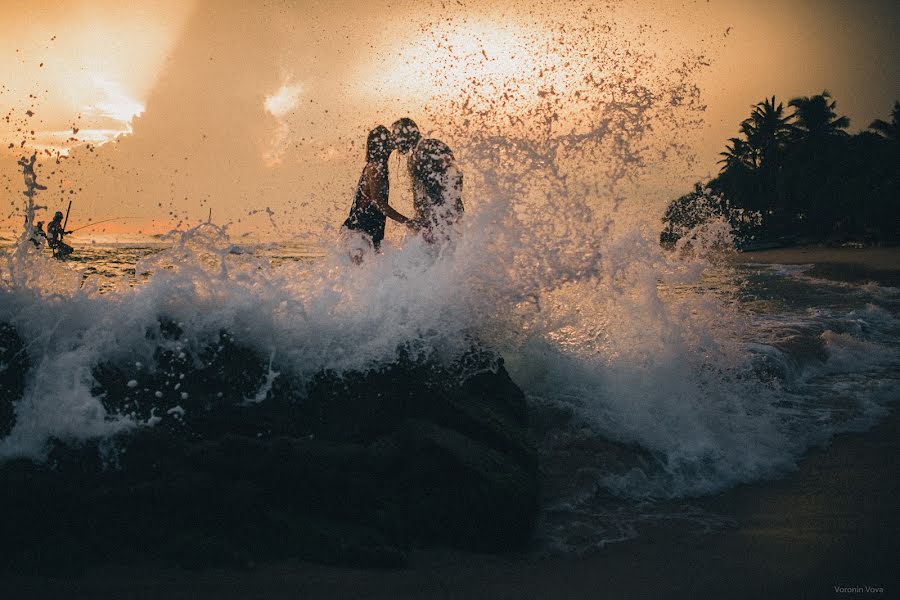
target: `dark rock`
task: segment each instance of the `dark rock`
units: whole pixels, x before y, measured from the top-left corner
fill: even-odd
[[[520,548],[530,539],[538,506],[536,451],[528,433],[525,399],[503,368],[502,359],[476,345],[450,365],[403,350],[395,363],[363,373],[322,373],[306,382],[222,332],[206,344],[187,343],[179,325],[162,319],[159,329],[146,334],[160,342],[152,364],[136,366],[134,360],[95,366],[95,390],[110,414],[129,413],[140,419],[161,418],[154,427],[140,427],[111,439],[76,446],[56,444],[47,462],[13,461],[0,467],[0,539],[0,563],[11,569],[40,569],[48,561],[39,548],[55,543],[52,561],[67,569],[96,560],[125,562],[155,557],[190,568],[216,564],[249,565],[264,559],[291,556],[328,563],[386,567],[401,566],[411,546],[435,544],[489,552]],[[272,381],[269,368],[280,374]]]
[[[23,341],[14,327],[8,323],[0,322],[0,437],[7,435],[15,423],[14,405],[24,394],[25,380],[29,365],[28,357]]]
[[[537,511],[537,488],[534,474],[517,463],[515,457],[497,451],[458,432],[426,422],[419,421],[407,423],[409,461],[402,484],[407,494],[409,524],[420,536],[438,543],[447,543],[471,550],[490,551],[508,550],[524,545],[530,537],[534,516]]]

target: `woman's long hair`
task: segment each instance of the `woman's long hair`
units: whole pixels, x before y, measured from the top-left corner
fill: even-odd
[[[366,149],[366,162],[386,160],[394,148],[394,145],[390,131],[384,125],[377,125],[368,135]]]

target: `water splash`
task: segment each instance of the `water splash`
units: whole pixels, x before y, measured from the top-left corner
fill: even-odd
[[[10,322],[26,338],[33,367],[12,434],[0,441],[0,459],[18,455],[41,456],[51,438],[75,440],[106,436],[124,428],[153,426],[157,420],[107,414],[93,393],[93,369],[102,362],[130,363],[152,370],[159,341],[146,335],[164,316],[184,330],[183,343],[198,350],[225,330],[269,362],[269,376],[251,400],[263,402],[275,376],[308,380],[325,369],[337,372],[368,369],[395,361],[399,347],[450,360],[477,338],[497,349],[538,415],[565,415],[542,423],[544,459],[550,464],[586,440],[592,445],[567,474],[590,468],[586,493],[573,475],[550,492],[553,501],[563,497],[585,515],[598,492],[626,500],[676,498],[706,493],[789,469],[803,450],[841,426],[815,422],[807,384],[830,364],[839,375],[869,367],[847,360],[860,333],[834,330],[846,315],[816,321],[821,353],[804,354],[754,332],[759,323],[742,302],[742,277],[711,259],[728,239],[728,224],[720,220],[691,232],[672,253],[659,247],[660,201],[627,195],[631,185],[649,175],[659,157],[685,157],[680,134],[699,120],[703,107],[694,78],[707,59],[690,49],[659,61],[647,45],[612,43],[623,26],[601,15],[580,25],[560,24],[519,42],[530,51],[526,72],[495,70],[489,86],[477,78],[462,78],[463,93],[439,94],[428,115],[455,150],[466,175],[466,217],[455,233],[455,243],[439,250],[412,236],[395,241],[357,267],[336,240],[323,244],[320,258],[272,261],[262,249],[236,247],[227,230],[210,222],[171,236],[169,246],[138,261],[133,275],[108,294],[81,282],[81,274],[29,252],[6,262],[0,319]],[[445,57],[432,65],[438,87],[451,62],[491,61],[477,46],[445,47]],[[877,310],[852,316],[882,331],[894,323]],[[895,364],[882,339],[864,350]],[[781,368],[761,368],[782,358]],[[864,406],[855,416],[873,414]]]

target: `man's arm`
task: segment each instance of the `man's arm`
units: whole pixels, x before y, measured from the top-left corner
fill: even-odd
[[[391,207],[388,203],[388,180],[386,171],[374,168],[371,168],[367,170],[367,183],[372,199],[380,210],[387,216],[400,223],[407,223],[409,219]]]

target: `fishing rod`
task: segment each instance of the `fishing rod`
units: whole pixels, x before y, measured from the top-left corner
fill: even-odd
[[[83,226],[81,226],[70,231],[69,233],[73,233],[82,229],[94,226],[108,222],[116,220],[122,220],[131,218],[133,217],[117,217],[102,220],[101,221],[93,222]]]
[[[71,210],[72,200],[70,200],[68,206],[66,213],[65,220],[62,229],[63,233],[60,237],[62,238],[62,235],[64,235],[65,230],[69,216],[70,210]]]

